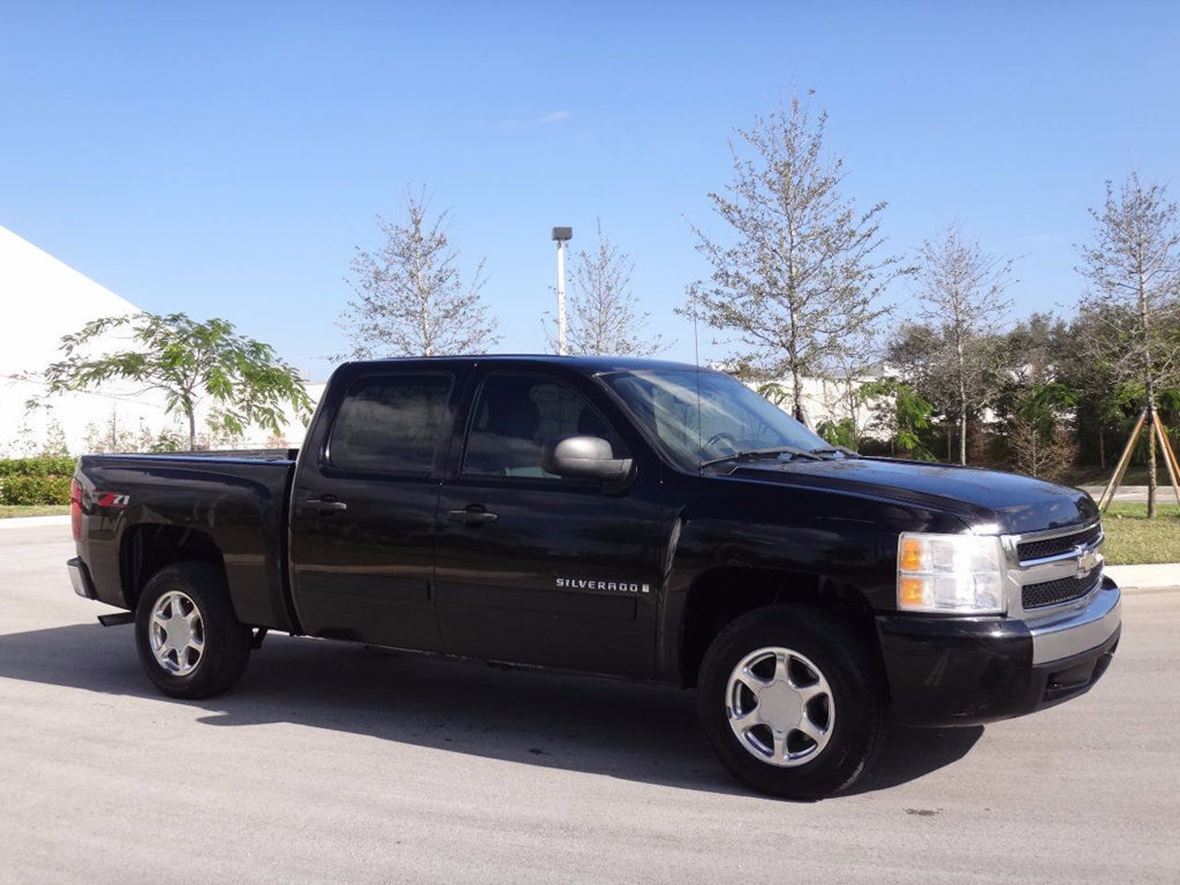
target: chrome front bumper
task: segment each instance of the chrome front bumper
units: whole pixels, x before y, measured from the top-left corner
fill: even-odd
[[[1119,589],[1107,579],[1083,608],[1047,617],[1041,620],[1026,622],[1032,638],[1034,667],[1068,658],[1102,646],[1119,629],[1121,622],[1121,595]]]

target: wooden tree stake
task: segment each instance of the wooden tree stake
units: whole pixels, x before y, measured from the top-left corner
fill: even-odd
[[[1137,421],[1116,467],[1115,471],[1098,502],[1099,510],[1104,512],[1112,501],[1115,493],[1120,486],[1147,418],[1148,410],[1144,408]]]
[[[1155,432],[1159,441],[1178,506],[1180,504],[1180,483],[1177,478],[1180,468],[1176,463],[1174,451],[1171,446],[1166,430],[1156,410],[1153,414],[1153,423]]]

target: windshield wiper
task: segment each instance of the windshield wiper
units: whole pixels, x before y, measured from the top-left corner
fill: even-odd
[[[861,457],[859,453],[847,447],[840,445],[835,446],[819,447],[809,450],[810,454],[818,455],[833,454],[842,454],[847,458],[857,458]]]
[[[743,461],[775,456],[788,455],[792,458],[801,457],[813,460],[821,460],[818,454],[810,451],[794,447],[786,446],[736,452],[729,455],[705,461],[700,463],[701,468],[733,461]]]

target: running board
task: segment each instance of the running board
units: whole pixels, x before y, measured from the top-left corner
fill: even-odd
[[[135,614],[129,611],[98,616],[98,621],[102,626],[107,627],[133,623],[135,620]]]

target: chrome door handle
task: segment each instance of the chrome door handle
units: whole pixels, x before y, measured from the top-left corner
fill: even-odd
[[[466,509],[452,510],[447,512],[448,520],[455,522],[460,522],[472,526],[477,526],[493,522],[498,519],[498,514],[487,511],[481,508],[476,510],[473,506]]]
[[[347,510],[348,505],[344,502],[333,499],[314,498],[312,499],[307,499],[303,502],[305,507],[309,509],[316,509],[320,511],[342,511]]]

